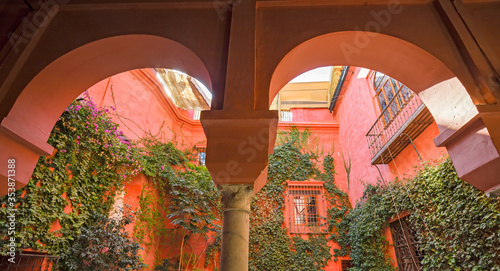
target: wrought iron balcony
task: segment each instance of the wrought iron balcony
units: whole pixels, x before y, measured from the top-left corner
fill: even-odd
[[[410,140],[404,134],[408,135],[413,140],[422,132],[434,121],[429,111],[416,94],[408,90],[406,87],[402,86],[395,94],[381,113],[366,135],[372,158],[371,159],[371,164],[386,164],[393,160],[404,148],[410,144]]]

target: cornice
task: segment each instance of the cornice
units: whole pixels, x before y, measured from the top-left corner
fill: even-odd
[[[173,114],[176,118],[179,121],[183,124],[188,126],[187,128],[193,129],[194,128],[201,128],[201,121],[193,120],[180,113],[179,109],[166,95],[161,84],[157,80],[152,69],[139,69],[130,71],[133,76],[134,76],[150,89],[157,99],[159,101],[162,103],[163,107],[169,111],[169,113]]]
[[[339,126],[339,124],[338,123],[326,122],[302,122],[298,123],[290,122],[281,122],[279,123],[278,124],[278,128],[281,129],[289,129],[293,127],[296,127],[300,129],[304,129],[307,128],[311,130],[318,130],[331,131],[338,130]]]
[[[171,114],[188,129],[201,129],[202,127],[200,121],[193,120],[180,113],[179,108],[173,104],[173,103],[166,95],[161,84],[156,78],[152,69],[139,69],[130,71],[132,75],[136,77],[143,84],[151,90],[155,97],[163,106]],[[307,128],[313,130],[333,131],[338,130],[339,124],[335,122],[297,122],[295,123],[281,122],[277,125],[279,129],[288,129],[295,127],[302,129]]]

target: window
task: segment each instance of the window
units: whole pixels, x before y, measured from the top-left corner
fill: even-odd
[[[194,110],[193,115],[193,120],[200,120],[201,112],[200,110]]]
[[[280,121],[287,122],[291,122],[293,120],[293,116],[292,112],[288,110],[289,111],[280,111]]]
[[[374,77],[374,89],[376,93],[377,100],[380,107],[381,112],[384,116],[384,120],[387,125],[399,114],[413,95],[413,93],[409,88],[392,78],[384,74],[379,72],[375,72]]]
[[[323,186],[323,182],[313,181],[294,182],[290,181],[288,183],[287,204],[288,208],[289,228],[291,233],[326,233],[326,217],[324,193]]]
[[[416,232],[414,228],[405,216],[404,217],[400,219],[395,221],[390,224],[391,233],[396,254],[399,270],[416,271],[422,269],[421,262],[422,258],[424,257],[424,253],[418,249],[418,237]]]
[[[198,159],[199,165],[205,165],[206,157],[206,147],[197,147],[198,157]]]
[[[387,164],[410,144],[410,140],[405,137],[400,137],[404,133],[409,136],[412,140],[419,136],[433,121],[432,115],[416,94],[407,87],[396,80],[379,72],[373,72],[373,84],[375,92],[374,98],[380,110],[380,114],[366,134],[369,149],[372,156],[371,164]]]

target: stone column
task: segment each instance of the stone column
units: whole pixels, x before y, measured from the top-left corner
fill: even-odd
[[[221,252],[221,262],[220,266],[222,271],[248,271],[249,237],[249,224],[250,206],[254,191],[253,185],[243,184],[226,184],[218,186],[222,193],[223,211],[222,245]]]

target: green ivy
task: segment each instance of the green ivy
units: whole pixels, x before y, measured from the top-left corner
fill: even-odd
[[[489,198],[481,191],[459,179],[449,158],[441,164],[421,171],[414,178],[407,180],[405,184],[398,182],[393,183],[387,186],[377,185],[367,185],[362,200],[352,211],[344,217],[342,224],[343,242],[344,249],[349,250],[354,266],[353,270],[393,270],[386,253],[388,243],[382,233],[383,229],[388,226],[388,219],[400,211],[406,210],[410,212],[409,219],[414,226],[418,233],[418,248],[426,253],[422,261],[424,270],[500,270],[500,199]]]
[[[171,240],[167,245],[174,246],[180,245],[180,252],[178,256],[168,259],[161,259],[157,253],[157,262],[155,270],[167,270],[173,265],[177,271],[180,265],[185,268],[197,265],[202,255],[196,255],[191,251],[187,253],[186,244],[192,236],[202,236],[207,239],[213,233],[220,233],[220,223],[221,211],[220,195],[214,184],[208,171],[205,166],[199,166],[192,162],[187,152],[183,152],[176,148],[172,142],[165,143],[153,138],[146,138],[141,141],[139,151],[142,155],[140,162],[144,173],[148,178],[150,186],[142,191],[139,203],[138,218],[134,233],[136,237],[148,247],[153,242],[145,243],[147,239],[157,243],[161,240]],[[167,228],[168,223],[174,226],[173,230]]]
[[[141,248],[139,243],[129,237],[125,227],[134,220],[134,216],[128,211],[124,211],[121,217],[108,217],[107,215],[95,214],[90,219],[92,223],[81,228],[81,232],[72,243],[68,251],[61,255],[61,259],[71,270],[84,271],[96,271],[101,270],[105,271],[138,270],[145,266],[137,253]]]
[[[61,255],[67,251],[81,233],[82,229],[92,224],[94,215],[102,215],[107,216],[114,201],[114,194],[123,188],[123,182],[138,172],[134,153],[129,144],[121,138],[116,124],[112,122],[106,109],[98,109],[88,97],[72,103],[62,115],[56,124],[47,142],[56,148],[52,155],[40,157],[31,179],[27,186],[16,191],[17,206],[16,221],[16,239],[19,250],[28,248],[56,255]],[[7,220],[8,210],[4,208],[7,198],[2,196],[2,208],[0,208],[0,234],[5,238],[0,238],[0,253],[4,254],[7,250],[7,234],[5,224]],[[59,223],[61,229],[52,231],[53,223]],[[64,261],[60,261],[62,271],[69,268]]]
[[[319,165],[321,161],[320,156],[317,152],[310,151],[311,142],[310,133],[307,129],[302,133],[294,126],[290,132],[280,132],[277,142],[277,146],[269,158],[269,167],[267,183],[256,195],[252,203],[252,213],[250,217],[250,243],[249,270],[319,270],[324,269],[331,257],[329,242],[330,238],[326,235],[311,235],[306,239],[296,236],[290,236],[284,222],[286,181],[306,181],[311,179],[324,181],[327,199],[332,208],[328,209],[327,219],[330,229],[335,228],[335,221],[339,220],[335,216],[338,212],[343,213],[350,209],[346,194],[341,191],[336,187],[334,177],[335,173],[332,156],[324,155],[322,169]]]

